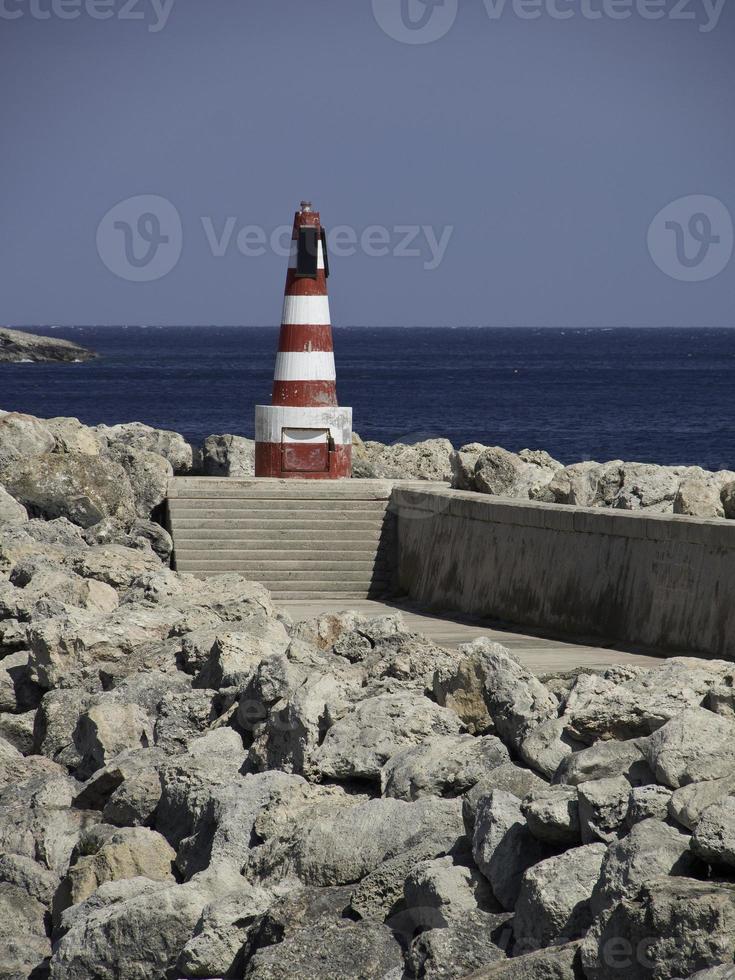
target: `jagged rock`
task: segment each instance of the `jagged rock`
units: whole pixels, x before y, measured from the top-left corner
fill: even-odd
[[[81,853],[72,863],[56,895],[54,902],[54,914],[58,916],[68,907],[85,901],[102,883],[141,876],[156,881],[175,883],[171,868],[176,853],[160,834],[143,827],[119,829],[109,828],[108,833],[101,835],[99,825],[90,836],[87,847],[84,837],[81,843]]]
[[[514,919],[514,955],[521,955],[547,946],[571,941],[582,937],[592,923],[591,894],[600,874],[600,869],[607,850],[605,844],[599,843],[573,848],[560,855],[548,858],[527,870],[523,876]]]
[[[521,768],[513,763],[508,763],[494,769],[482,777],[462,798],[463,816],[468,835],[471,837],[474,830],[477,809],[481,801],[494,789],[502,790],[514,796],[519,800],[536,791],[543,791],[547,786],[546,782],[529,770]]]
[[[139,451],[154,453],[166,459],[176,475],[185,475],[191,472],[193,463],[193,449],[180,434],[166,430],[156,429],[139,422],[130,422],[109,427],[104,425],[97,426],[94,432],[109,446],[129,447]]]
[[[146,824],[150,819],[161,796],[159,771],[168,760],[166,752],[159,748],[150,748],[124,751],[114,758],[105,766],[97,769],[81,786],[73,801],[77,808],[102,810],[106,823],[120,826],[134,826]],[[124,811],[125,819],[120,818]],[[117,817],[112,815],[117,810]]]
[[[247,963],[244,975],[249,980],[292,980],[296,977],[308,977],[314,980],[343,980],[348,977],[358,980],[371,980],[376,977],[398,976],[403,966],[401,949],[390,930],[381,923],[341,920],[310,926],[291,932],[279,943],[261,948]]]
[[[385,861],[429,838],[437,838],[443,844],[453,833],[456,840],[464,835],[459,800],[439,800],[432,797],[412,803],[391,799],[380,799],[356,805],[314,811],[308,823],[296,830],[292,861],[293,870],[304,883],[318,885],[348,884],[359,881]]]
[[[583,843],[592,843],[598,841],[609,843],[615,840],[624,832],[630,791],[630,785],[624,776],[617,776],[604,779],[586,781],[578,786],[579,816],[582,839]]]
[[[659,782],[675,789],[690,783],[719,778],[729,775],[733,769],[732,745],[735,740],[735,722],[701,708],[692,708],[680,713],[651,736],[646,747],[646,757]]]
[[[115,544],[91,547],[79,554],[71,556],[67,562],[68,566],[80,576],[106,583],[119,591],[129,589],[138,578],[150,572],[160,572],[160,562],[153,553],[141,549],[124,547]]]
[[[721,488],[717,481],[710,478],[693,476],[682,481],[676,493],[673,504],[673,513],[708,519],[717,518],[723,518],[725,514],[721,499]]]
[[[120,465],[127,475],[132,492],[135,512],[138,518],[149,519],[166,498],[170,481],[173,475],[173,469],[169,461],[156,453],[134,448],[128,446],[112,445],[108,451],[107,456]]]
[[[171,754],[186,750],[192,740],[204,734],[214,719],[215,710],[212,702],[216,696],[213,690],[177,690],[166,693],[157,705],[154,729],[154,741],[156,746]]]
[[[482,970],[467,977],[466,980],[585,980],[579,964],[579,941],[559,946],[556,946],[515,957]]]
[[[582,842],[579,810],[578,793],[576,787],[565,786],[549,786],[532,792],[522,800],[522,812],[527,822],[529,830],[537,840],[548,843],[571,845]]]
[[[60,877],[40,863],[28,856],[11,853],[1,853],[0,858],[0,882],[5,882],[18,887],[43,905],[49,907],[60,882]]]
[[[646,785],[655,782],[655,778],[645,758],[646,740],[631,740],[622,742],[612,741],[598,743],[563,759],[553,778],[553,783],[573,785],[580,785],[588,781],[624,776],[632,786]]]
[[[218,690],[224,687],[244,687],[251,678],[255,669],[265,657],[284,654],[290,643],[289,635],[283,625],[275,619],[265,619],[257,628],[246,633],[222,630],[217,635],[207,657],[195,679],[195,686]]]
[[[467,912],[461,920],[455,921],[446,927],[429,929],[421,933],[412,943],[406,957],[408,976],[428,980],[458,980],[468,976],[468,971],[482,968],[505,959],[504,950],[495,943],[492,938],[498,930],[502,930],[507,917],[488,913],[476,909]]]
[[[628,827],[632,827],[636,824],[648,819],[667,820],[672,791],[668,788],[656,785],[631,788],[626,816],[626,823]]]
[[[419,744],[429,737],[459,734],[463,727],[455,714],[418,695],[402,693],[381,695],[362,701],[348,714],[329,729],[317,755],[317,764],[322,774],[340,779],[359,778],[379,780],[382,766],[402,748]]]
[[[690,838],[675,828],[654,819],[649,819],[634,826],[626,837],[610,846],[602,863],[599,879],[592,895],[592,909],[596,917],[604,917],[621,900],[635,897],[646,882],[660,876],[692,876],[696,869],[696,862],[690,851]]]
[[[668,806],[668,812],[672,819],[691,831],[695,829],[703,813],[709,806],[735,794],[735,766],[731,773],[721,778],[692,783],[675,790],[671,796]]]
[[[382,795],[407,800],[415,800],[427,795],[444,797],[461,795],[473,786],[488,772],[510,761],[506,747],[494,736],[474,737],[470,735],[449,735],[430,738],[419,745],[402,749],[392,756],[384,766],[380,774]]]
[[[555,503],[590,507],[613,506],[616,495],[620,489],[622,481],[621,467],[625,464],[621,461],[617,460],[602,464],[591,461],[573,464],[558,471],[552,478],[547,488]]]
[[[711,688],[708,693],[705,705],[710,711],[728,718],[735,721],[735,687],[732,679],[728,679],[730,682]]]
[[[28,654],[25,650],[5,657],[0,662],[0,712],[20,713],[38,706],[43,693],[33,681],[28,663]]]
[[[202,448],[202,467],[204,475],[216,477],[244,477],[253,476],[255,471],[255,441],[238,436],[226,434],[222,435],[212,435],[205,439]]]
[[[115,544],[130,548],[143,548],[150,547],[163,563],[168,563],[173,549],[173,542],[171,536],[161,525],[149,520],[139,518],[127,525],[114,518],[106,518],[85,531],[84,538],[90,546]]]
[[[725,517],[729,519],[735,518],[735,481],[729,481],[721,489],[721,501]]]
[[[51,952],[51,944],[46,933],[46,910],[42,904],[17,885],[0,880],[0,969],[5,980],[23,980],[30,977],[40,976]]]
[[[44,695],[34,720],[33,752],[44,756],[73,770],[77,769],[81,761],[82,755],[73,737],[80,717],[93,702],[93,695],[83,691],[62,689],[48,692]]]
[[[584,745],[570,736],[566,729],[566,721],[562,718],[552,718],[533,729],[520,745],[518,750],[521,757],[528,765],[545,778],[551,779],[557,771],[563,760],[574,752],[583,749]]]
[[[456,831],[450,830],[446,835],[434,835],[410,846],[395,857],[385,860],[361,880],[350,896],[350,909],[362,918],[386,920],[391,917],[390,924],[395,931],[413,934],[415,924],[413,916],[408,916],[410,928],[404,929],[406,916],[396,908],[404,905],[404,889],[406,880],[415,868],[423,862],[445,856],[455,845],[457,838]],[[437,920],[432,912],[432,924]]]
[[[116,462],[78,453],[57,454],[48,453],[15,460],[10,467],[0,469],[0,479],[9,493],[35,517],[42,517],[48,520],[63,516],[84,529],[91,526],[108,516],[114,516],[124,520],[134,518],[133,491],[125,470]]]
[[[22,792],[16,792],[14,799],[7,803],[0,802],[0,853],[19,855],[32,860],[37,860],[47,869],[60,877],[66,873],[73,850],[83,830],[99,821],[99,814],[71,809],[63,796],[55,795],[58,805],[47,802],[41,804],[33,799],[32,787],[24,787]]]
[[[453,447],[449,440],[438,438],[410,443],[396,443],[389,445],[367,441],[361,446],[363,457],[369,465],[370,478],[386,479],[419,480],[450,482],[452,478],[451,458],[453,451]]]
[[[96,613],[111,613],[118,607],[118,594],[107,584],[91,579],[86,579],[74,573],[51,566],[36,559],[27,558],[16,564],[11,574],[11,583],[17,587],[11,590],[0,587],[0,612],[26,622],[62,614],[70,606]]]
[[[727,865],[735,867],[735,796],[730,795],[709,806],[702,814],[692,837],[692,850],[702,859],[713,865]]]
[[[435,925],[460,922],[468,913],[478,909],[496,911],[497,906],[488,884],[481,874],[474,869],[457,863],[450,855],[422,862],[414,866],[404,882],[405,909],[410,910],[436,910],[441,918]]]
[[[547,486],[562,466],[545,452],[524,450],[519,454],[512,453],[499,447],[487,447],[477,458],[474,470],[474,486],[479,492],[506,497],[529,499],[541,499]]]
[[[494,895],[505,910],[512,911],[518,898],[522,877],[527,869],[547,857],[548,853],[542,844],[533,837],[529,830],[521,809],[521,802],[511,794],[500,790],[492,790],[489,795],[481,800],[477,810],[472,843],[472,853],[477,866],[490,883]]]
[[[186,978],[204,978],[234,976],[242,976],[245,951],[251,932],[257,927],[259,918],[268,908],[272,901],[272,895],[258,886],[244,882],[240,889],[206,906],[192,936],[179,955],[175,970],[177,977]]]
[[[616,904],[600,933],[590,933],[582,946],[582,959],[587,980],[619,980],[622,966],[627,980],[666,980],[678,976],[686,977],[714,963],[732,963],[735,958],[735,888],[731,885],[708,883],[680,877],[663,877],[650,880],[642,886],[637,895]],[[606,950],[615,950],[615,956],[605,955]]]
[[[9,524],[18,525],[26,523],[29,519],[28,513],[25,507],[14,499],[5,489],[1,484],[0,486],[0,525],[5,524]]]
[[[478,460],[487,447],[480,443],[469,443],[451,454],[450,461],[452,469],[452,488],[460,490],[471,491],[477,489],[475,482],[475,469]]]
[[[477,658],[465,655],[460,661],[455,658],[453,662],[435,672],[432,682],[433,695],[437,703],[454,711],[473,735],[480,735],[493,732],[494,724],[485,702],[482,674],[477,668]]]
[[[6,713],[0,713],[0,737],[6,740],[25,756],[29,755],[32,751],[34,726],[36,711],[32,710],[16,714]]]
[[[590,744],[602,738],[624,740],[651,734],[684,709],[701,705],[710,689],[720,683],[722,678],[733,673],[732,663],[721,661],[707,661],[690,658],[673,658],[660,667],[619,683],[594,675],[581,675],[567,699],[564,716],[572,736]]]
[[[84,425],[77,418],[61,417],[44,420],[45,425],[55,438],[55,452],[60,453],[79,453],[92,456],[99,456],[105,445],[95,430]]]
[[[0,470],[27,459],[52,452],[55,447],[55,437],[44,422],[34,417],[20,413],[7,413],[0,416]]]
[[[158,980],[175,962],[184,946],[191,937],[204,908],[215,897],[196,883],[174,885],[135,878],[122,881],[105,883],[84,903],[69,910],[64,919],[65,931],[54,948],[50,974],[51,980],[87,980],[91,977],[113,978],[122,976],[137,980]]]
[[[471,643],[460,646],[459,651],[460,655],[472,661],[472,667],[480,678],[483,686],[483,697],[489,714],[499,735],[507,742],[518,748],[532,730],[542,723],[557,716],[558,706],[554,697],[535,676],[529,672],[503,647],[483,636]]]

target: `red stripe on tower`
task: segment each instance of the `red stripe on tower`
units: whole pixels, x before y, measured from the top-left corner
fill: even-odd
[[[327,285],[329,272],[325,233],[321,225],[319,213],[312,210],[309,202],[304,202],[295,216],[271,406],[256,406],[256,476],[333,479],[351,476],[351,409],[338,407],[335,369]]]

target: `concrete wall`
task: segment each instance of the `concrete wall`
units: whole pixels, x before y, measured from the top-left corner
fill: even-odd
[[[410,596],[431,606],[485,616],[562,635],[595,637],[658,650],[735,658],[735,521],[731,522],[521,502],[459,491],[396,489],[392,498],[398,521],[398,583]]]

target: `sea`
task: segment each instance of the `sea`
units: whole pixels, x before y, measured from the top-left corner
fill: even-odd
[[[735,469],[735,329],[378,328],[352,327],[333,330],[340,404],[354,407],[354,429],[363,438],[394,444],[444,436],[457,447],[474,441],[511,450],[543,449],[562,462],[614,459]],[[253,436],[253,406],[269,403],[278,327],[27,327],[34,332],[68,339],[94,349],[101,357],[85,364],[0,364],[0,409],[45,417],[73,416],[88,424],[140,421],[179,432],[195,443],[216,432]]]

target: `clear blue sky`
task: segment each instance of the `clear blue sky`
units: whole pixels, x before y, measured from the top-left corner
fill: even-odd
[[[664,11],[663,19],[649,21],[634,4],[627,19],[613,19],[625,7],[601,0],[541,0],[501,11],[488,0],[461,0],[450,30],[434,43],[402,43],[389,33],[420,40],[420,17],[438,32],[452,13],[453,0],[434,10],[415,0],[404,0],[413,30],[400,20],[400,0],[177,0],[168,11],[148,0],[85,0],[0,0],[0,121],[3,179],[0,185],[0,324],[275,324],[279,319],[286,260],[266,245],[264,255],[243,255],[235,242],[243,226],[258,226],[266,237],[291,218],[301,197],[313,198],[327,226],[346,225],[360,239],[369,226],[383,228],[350,255],[333,257],[332,322],[342,325],[734,325],[735,257],[714,278],[689,283],[658,269],[647,249],[648,224],[668,203],[693,194],[717,199],[735,216],[735,2],[728,0],[715,22],[712,0],[687,0],[694,19],[671,19],[675,0],[649,0],[646,12]],[[181,218],[183,251],[169,274],[146,282],[131,281],[107,268],[126,223],[135,231],[130,204],[97,229],[114,204],[143,194],[167,198]],[[401,255],[402,225],[450,236],[442,253],[421,230],[411,244],[421,255]],[[162,224],[141,226],[151,235],[177,233],[165,212]],[[213,250],[210,240],[220,239],[229,217],[233,237]],[[246,250],[258,251],[259,233],[252,232]]]

